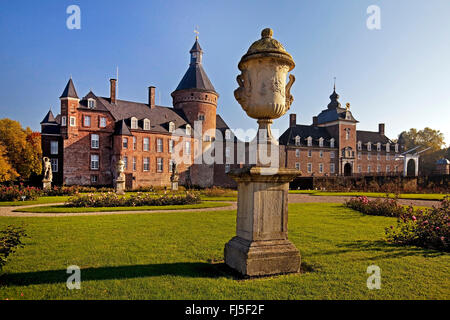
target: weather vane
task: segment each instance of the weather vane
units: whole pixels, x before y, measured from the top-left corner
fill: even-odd
[[[194,32],[196,35],[196,40],[198,40],[199,30],[198,32],[199,27],[197,25],[194,30]]]

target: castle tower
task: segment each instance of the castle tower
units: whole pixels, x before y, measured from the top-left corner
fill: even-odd
[[[64,139],[67,139],[74,135],[78,134],[78,114],[77,109],[79,105],[80,100],[78,96],[73,83],[72,78],[70,78],[60,98],[61,112],[61,133]]]
[[[204,69],[202,63],[203,50],[201,48],[197,38],[190,52],[191,57],[189,67],[176,89],[172,94],[174,108],[182,110],[187,119],[195,131],[199,132],[195,125],[196,121],[202,121],[202,144],[201,149],[196,147],[202,154],[212,147],[212,144],[215,139],[216,119],[217,100],[219,96],[215,90]],[[192,183],[202,186],[211,186],[213,183],[213,165],[198,165],[192,166]],[[196,152],[196,158],[199,153]]]

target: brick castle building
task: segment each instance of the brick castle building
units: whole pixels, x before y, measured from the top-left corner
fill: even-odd
[[[112,185],[115,178],[117,161],[122,158],[125,164],[126,188],[144,186],[169,186],[173,161],[177,163],[181,183],[202,186],[235,186],[234,182],[226,173],[234,167],[241,166],[248,158],[248,145],[242,150],[237,147],[240,142],[217,112],[219,96],[208,77],[202,65],[203,52],[197,39],[190,51],[191,58],[189,68],[172,95],[173,107],[155,105],[155,86],[148,87],[148,101],[144,103],[120,100],[116,96],[117,79],[110,79],[110,97],[100,97],[91,91],[81,99],[78,95],[73,80],[69,80],[60,98],[60,113],[55,117],[50,110],[41,123],[43,156],[51,158],[54,183],[70,185]],[[348,108],[341,108],[335,89],[328,108],[314,118],[311,126],[297,125],[295,113],[290,115],[290,127],[280,136],[280,166],[300,169],[303,176],[320,176],[366,174],[392,174],[401,173],[403,169],[402,162],[394,160],[402,148],[384,135],[384,124],[380,124],[379,132],[356,131],[357,122]],[[202,161],[207,153],[213,161]]]

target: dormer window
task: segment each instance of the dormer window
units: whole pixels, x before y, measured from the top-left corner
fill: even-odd
[[[357,146],[358,150],[362,150],[362,142],[360,141],[359,140]]]
[[[295,144],[296,146],[300,146],[300,136],[296,136],[295,139]]]
[[[188,123],[186,126],[186,135],[190,136],[191,134],[191,127]]]
[[[371,142],[368,142],[367,145],[367,150],[370,151],[371,151]]]
[[[377,151],[381,151],[381,143],[377,143]]]
[[[312,146],[312,137],[308,137],[307,140],[307,146]]]
[[[169,122],[169,132],[172,133],[175,131],[175,124],[173,122]]]
[[[395,147],[395,151],[397,154],[398,150],[398,145],[396,142]]]
[[[346,112],[346,120],[351,120],[351,116],[349,112]]]
[[[146,130],[150,130],[150,120],[148,119],[144,119],[143,122],[143,129]]]
[[[386,152],[390,152],[390,145],[388,142],[386,145]]]
[[[333,137],[330,141],[330,147],[333,148],[335,147],[335,140]]]
[[[321,137],[319,140],[319,146],[322,147],[323,147],[323,140],[325,140]]]
[[[132,117],[131,120],[131,129],[137,129],[138,127],[138,119],[134,117]]]
[[[95,100],[93,99],[88,99],[88,108],[91,109],[95,108]]]

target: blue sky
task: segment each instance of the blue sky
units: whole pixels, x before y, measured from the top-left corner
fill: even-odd
[[[353,114],[360,122],[358,129],[376,131],[378,122],[385,122],[387,135],[393,139],[403,130],[428,126],[442,131],[450,143],[450,0],[419,1],[407,0],[370,0],[266,1],[262,0],[194,1],[122,1],[118,0],[74,1],[57,0],[37,1],[2,1],[0,3],[0,117],[11,117],[36,130],[49,107],[59,112],[59,97],[71,74],[79,95],[84,96],[91,89],[99,96],[109,96],[109,78],[114,77],[117,65],[119,69],[119,99],[147,102],[147,86],[157,86],[157,103],[170,106],[172,101],[170,94],[176,87],[188,67],[190,49],[194,41],[194,26],[199,25],[201,47],[204,51],[204,67],[220,96],[218,111],[232,128],[256,128],[256,121],[247,117],[233,97],[233,92],[236,87],[237,64],[252,42],[260,38],[260,31],[266,27],[272,27],[275,36],[292,55],[297,65],[293,72],[297,79],[292,91],[295,100],[290,112],[295,112],[299,123],[310,124],[312,116],[317,114],[328,105],[333,83],[333,77],[337,77],[337,88],[342,105],[350,101]],[[66,26],[66,8],[74,3],[81,8],[81,30],[69,30]],[[381,30],[370,30],[366,27],[367,7],[374,4],[381,8]],[[288,114],[275,121],[274,127],[283,130],[288,127]]]

